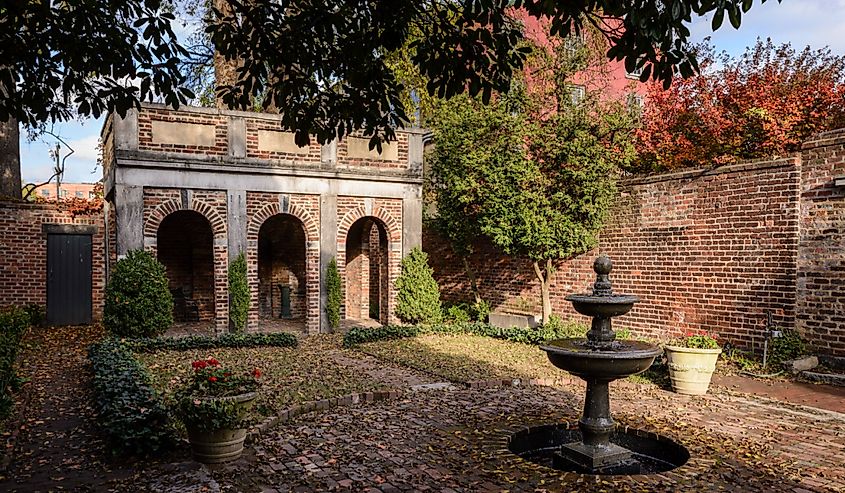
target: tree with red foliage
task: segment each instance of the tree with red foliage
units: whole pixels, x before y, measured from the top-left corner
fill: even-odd
[[[798,52],[788,44],[776,46],[769,40],[760,40],[737,59],[725,54],[715,55],[712,47],[707,41],[699,47],[701,74],[685,79],[676,79],[668,91],[654,84],[649,89],[638,138],[640,155],[634,171],[662,171],[688,167],[698,167],[730,163],[740,159],[781,156],[798,150],[802,142],[813,134],[845,126],[845,57],[832,54],[828,48],[813,50],[808,47]]]

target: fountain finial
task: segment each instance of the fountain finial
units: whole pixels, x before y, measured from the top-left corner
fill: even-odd
[[[593,296],[609,296],[613,295],[611,283],[609,276],[613,266],[611,259],[606,255],[601,255],[594,260],[593,268],[597,275],[597,279],[593,287]]]

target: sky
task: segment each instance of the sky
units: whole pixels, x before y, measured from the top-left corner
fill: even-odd
[[[709,36],[717,51],[725,51],[732,55],[739,55],[758,38],[771,38],[775,44],[790,43],[798,50],[808,45],[815,49],[829,46],[834,54],[845,55],[845,36],[841,35],[845,20],[845,0],[783,0],[781,4],[774,0],[769,0],[761,5],[757,0],[749,12],[744,16],[739,30],[734,30],[726,18],[721,29],[715,33],[710,30],[710,18],[697,19],[691,26],[693,41],[700,41]],[[61,136],[76,152],[66,161],[64,182],[96,182],[101,178],[102,170],[96,166],[98,154],[97,146],[103,118],[61,123],[54,126],[53,132]],[[54,162],[50,156],[49,149],[55,146],[55,140],[48,136],[30,143],[22,131],[21,146],[22,178],[27,182],[43,182],[51,175]],[[181,40],[187,29],[175,29]]]

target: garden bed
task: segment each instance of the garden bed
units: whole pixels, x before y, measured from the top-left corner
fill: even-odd
[[[384,390],[383,385],[350,367],[341,364],[326,355],[327,343],[321,335],[304,339],[297,348],[277,347],[227,348],[212,349],[166,350],[136,355],[150,372],[153,386],[167,398],[188,381],[192,372],[191,362],[212,356],[237,372],[247,372],[260,367],[262,384],[255,409],[263,416],[272,416],[288,408],[303,402],[337,397],[353,393]]]

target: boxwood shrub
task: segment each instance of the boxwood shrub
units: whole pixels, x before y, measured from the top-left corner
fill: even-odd
[[[163,334],[173,323],[173,300],[169,288],[164,266],[157,261],[149,252],[137,250],[128,252],[127,257],[118,261],[106,286],[103,319],[104,326],[113,335],[127,337],[151,337]]]
[[[10,414],[13,403],[11,392],[18,382],[15,367],[15,363],[22,338],[30,324],[30,318],[26,310],[16,307],[10,307],[0,310],[0,418],[6,417]]]
[[[227,333],[217,337],[207,336],[167,337],[123,339],[124,343],[134,351],[139,352],[150,352],[160,350],[183,350],[229,348],[243,348],[263,346],[282,347],[296,347],[298,343],[296,336],[288,333]]]
[[[95,395],[95,410],[98,416],[98,423],[108,438],[111,452],[115,455],[135,455],[140,456],[154,454],[170,448],[175,442],[175,434],[170,417],[170,413],[160,394],[152,387],[150,375],[145,366],[135,358],[129,345],[120,340],[107,339],[101,342],[93,344],[89,349],[89,358],[93,372],[93,384]]]

